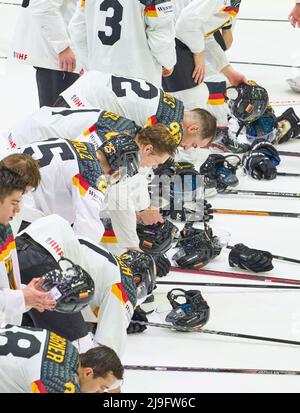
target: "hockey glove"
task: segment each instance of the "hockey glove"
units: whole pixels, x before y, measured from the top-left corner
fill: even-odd
[[[272,255],[270,252],[253,249],[249,248],[243,244],[236,244],[229,254],[229,263],[231,267],[236,267],[247,270],[252,271],[256,273],[261,272],[266,272],[271,270],[274,268],[272,262]]]
[[[157,277],[163,277],[167,276],[170,271],[171,265],[170,261],[169,260],[165,255],[161,254],[153,257],[155,261],[157,270]]]
[[[299,117],[295,113],[293,108],[288,108],[282,115],[277,118],[278,126],[278,132],[276,138],[276,143],[279,144],[284,143],[292,139],[296,139],[300,137],[300,121]]]
[[[253,143],[253,144],[250,150],[250,153],[261,153],[270,159],[274,166],[278,166],[280,164],[281,160],[278,152],[274,146],[270,142],[266,141],[263,139],[256,139]]]
[[[128,327],[127,330],[127,334],[134,334],[141,333],[147,329],[147,326],[138,324],[139,323],[133,323],[131,322]],[[132,321],[135,321],[148,322],[147,315],[146,317],[146,312],[143,310],[138,306],[137,306],[132,317]]]
[[[272,180],[276,178],[277,174],[277,169],[269,158],[264,155],[260,153],[255,153],[251,152],[251,153],[243,158],[243,163],[244,171],[248,174],[253,178],[259,180],[265,179],[268,180]]]

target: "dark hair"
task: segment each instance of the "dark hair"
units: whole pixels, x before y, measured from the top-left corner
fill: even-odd
[[[139,129],[136,136],[136,139],[139,144],[146,145],[150,144],[153,148],[153,152],[158,155],[168,154],[173,157],[175,156],[178,144],[178,143],[173,137],[165,125],[157,123],[159,124]]]
[[[14,191],[21,191],[23,194],[26,190],[27,184],[22,178],[22,177],[15,172],[7,168],[0,163],[0,202],[4,202],[5,198],[7,198]]]
[[[214,138],[216,134],[217,126],[217,124],[216,117],[206,110],[204,109],[197,109],[199,108],[191,110],[191,112],[195,117],[195,121],[201,125],[201,137],[203,140],[206,139],[210,139],[210,143]]]
[[[36,189],[40,183],[41,179],[41,175],[40,174],[38,161],[34,160],[30,155],[26,154],[12,154],[3,159],[0,164],[4,166],[8,169],[18,174],[23,180],[26,186],[30,186]]]
[[[110,372],[119,380],[123,380],[124,368],[120,360],[115,351],[108,347],[103,345],[98,346],[89,350],[85,353],[79,355],[80,367],[87,368],[92,368],[94,373],[94,378],[102,377],[105,378]]]

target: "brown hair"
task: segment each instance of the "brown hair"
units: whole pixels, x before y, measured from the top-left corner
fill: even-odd
[[[11,195],[13,191],[20,191],[24,193],[26,189],[26,184],[23,180],[21,176],[16,173],[15,172],[8,169],[4,166],[0,164],[0,202],[3,203],[5,199],[6,198],[10,195]]]
[[[105,378],[110,372],[119,380],[123,380],[124,368],[119,358],[113,349],[103,345],[98,346],[89,350],[85,353],[79,355],[79,359],[80,367],[85,368],[93,368],[94,378],[100,377]]]
[[[160,155],[167,154],[174,157],[177,149],[178,143],[174,139],[169,131],[165,125],[161,124],[156,124],[156,125],[143,128],[138,131],[136,138],[137,143],[143,145],[147,145],[149,144],[153,146],[153,153]]]
[[[41,175],[40,174],[38,161],[34,160],[30,155],[26,154],[12,154],[3,159],[0,163],[0,166],[3,166],[19,175],[22,179],[26,186],[30,186],[36,189],[40,183],[41,179]]]
[[[216,117],[206,110],[204,109],[197,108],[190,111],[195,118],[195,121],[201,125],[201,139],[210,139],[211,143],[215,136],[216,135],[217,125]]]

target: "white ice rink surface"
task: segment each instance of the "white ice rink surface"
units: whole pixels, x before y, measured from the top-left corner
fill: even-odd
[[[300,347],[282,345],[193,333],[181,333],[149,327],[142,335],[128,336],[128,346],[123,362],[132,365],[232,368],[300,370]],[[281,338],[300,341],[300,291],[202,287],[201,291],[211,307],[211,317],[205,328]],[[127,371],[123,392],[198,392],[300,392],[300,376],[272,376],[161,372]],[[239,20],[235,32],[235,43],[230,53],[230,60],[237,62],[264,63],[300,66],[300,32],[291,28],[287,22],[265,22]],[[300,259],[300,219],[286,218],[216,215],[211,226],[231,232],[231,244],[242,242],[251,247],[264,249],[276,254]],[[26,114],[38,108],[36,87],[34,80],[34,70],[26,66],[8,65],[0,59],[0,130],[5,129]],[[300,114],[300,95],[290,91],[284,79],[297,75],[297,69],[238,64],[236,68],[267,88],[272,100],[293,100],[299,102],[294,108]],[[300,212],[300,200],[267,198],[226,197],[220,195],[212,199],[213,208],[226,208]],[[286,19],[294,0],[243,0],[239,18],[268,19]],[[240,189],[249,189],[290,192],[300,192],[300,178],[278,177],[274,182],[260,182],[247,178],[241,178]],[[4,56],[13,30],[18,10],[18,6],[5,6],[0,4],[0,56]],[[164,281],[250,283],[252,281],[172,273]],[[275,268],[270,274],[278,277],[300,279],[300,265],[274,261]],[[300,173],[300,158],[283,157],[279,171]],[[222,252],[221,256],[209,265],[209,269],[232,271],[228,264],[228,252]],[[165,294],[173,286],[159,286],[157,290],[157,305],[166,302]],[[300,151],[300,141],[281,145],[281,150]],[[156,313],[148,320],[162,322]],[[286,109],[284,105],[275,109],[279,113]]]

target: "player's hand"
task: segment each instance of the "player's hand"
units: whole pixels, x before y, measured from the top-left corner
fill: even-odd
[[[167,77],[171,76],[174,70],[174,67],[170,69],[168,69],[164,67],[162,69],[162,75],[163,77]]]
[[[227,65],[221,72],[224,74],[232,86],[236,87],[242,83],[248,83],[248,81],[245,75],[244,74],[237,71],[230,65]]]
[[[75,70],[76,66],[76,58],[73,52],[70,47],[69,47],[65,49],[65,50],[58,54],[59,68],[63,71],[68,72],[72,72]]]
[[[300,3],[296,4],[289,16],[289,20],[293,27],[296,28],[300,28]]]
[[[34,278],[22,291],[23,293],[26,307],[34,308],[41,312],[45,310],[52,311],[55,307],[56,301],[49,297],[49,292],[43,292],[40,290],[41,284],[42,286],[40,279]]]
[[[194,63],[194,70],[192,75],[192,79],[193,77],[195,83],[200,84],[204,82],[205,76],[205,62],[204,53],[202,52],[198,53],[193,53]]]
[[[152,225],[158,223],[163,223],[164,221],[163,217],[162,217],[158,208],[152,207],[150,207],[146,209],[137,213],[137,217],[138,221],[140,221],[145,225]]]

